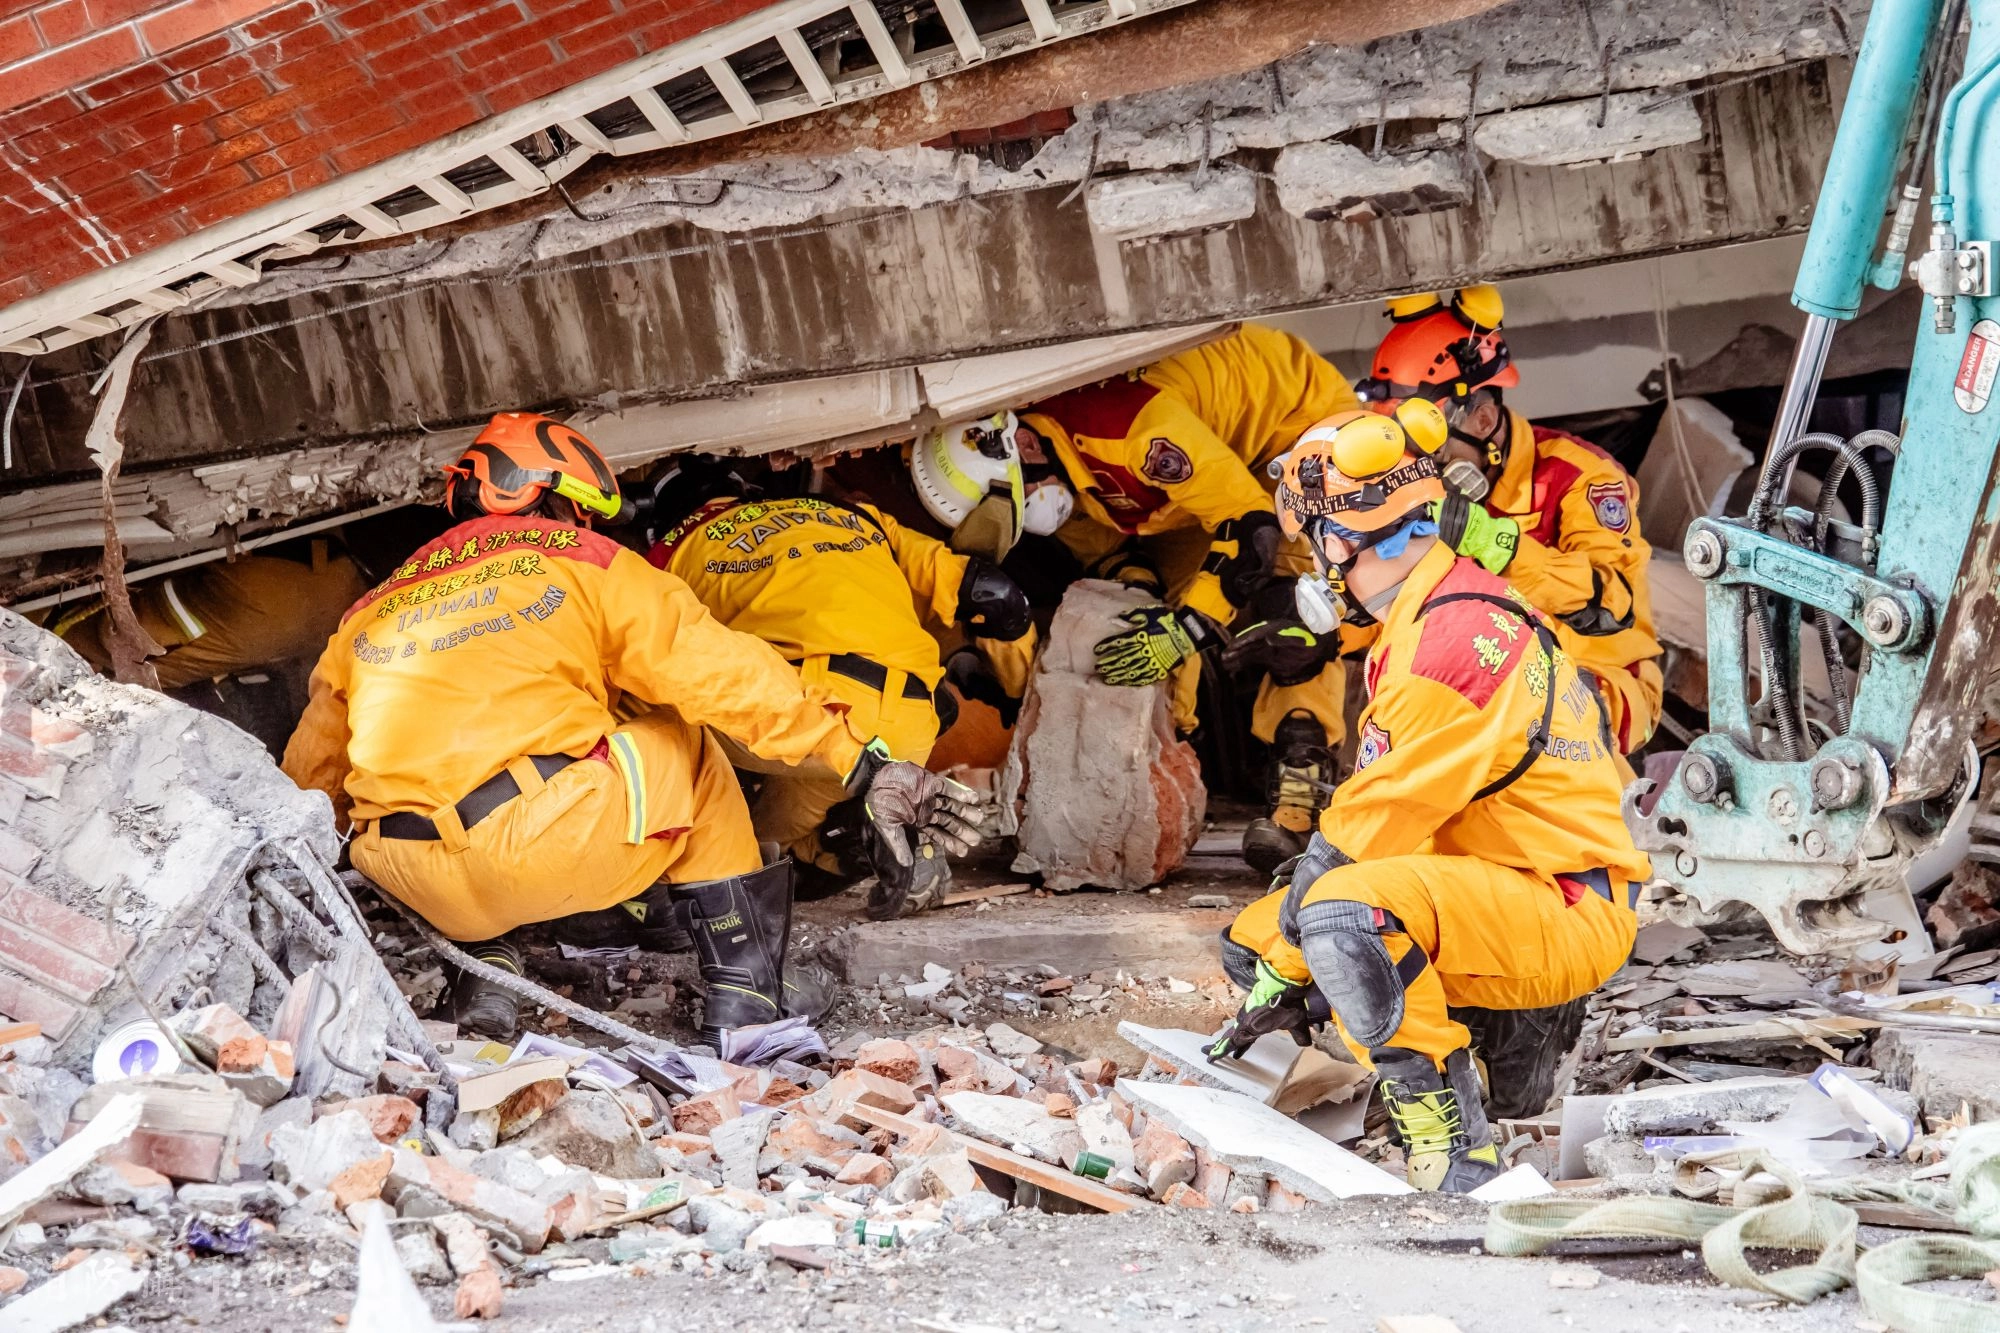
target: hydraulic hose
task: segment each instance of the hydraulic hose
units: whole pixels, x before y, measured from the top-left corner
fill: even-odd
[[[1749,526],[1762,531],[1773,503],[1779,477],[1783,476],[1794,457],[1808,449],[1826,450],[1844,458],[1855,474],[1863,502],[1862,526],[1871,529],[1878,527],[1880,519],[1880,492],[1878,482],[1861,449],[1850,442],[1828,432],[1809,432],[1780,444],[1766,465],[1746,515]]]

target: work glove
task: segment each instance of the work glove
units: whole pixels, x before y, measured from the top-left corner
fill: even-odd
[[[1276,618],[1257,622],[1234,634],[1231,643],[1222,653],[1223,666],[1232,673],[1258,668],[1270,676],[1274,684],[1283,686],[1300,684],[1313,678],[1339,654],[1338,630],[1331,635],[1319,636],[1297,619]]]
[[[1290,982],[1279,974],[1263,959],[1259,959],[1256,968],[1256,981],[1235,1015],[1216,1035],[1206,1051],[1211,1063],[1224,1058],[1241,1059],[1261,1037],[1273,1032],[1288,1031],[1299,1046],[1311,1045],[1311,1024],[1308,1012],[1309,989],[1307,985]]]
[[[1011,729],[1017,721],[1022,701],[1007,694],[1005,688],[984,657],[975,651],[961,650],[952,655],[946,664],[945,678],[956,690],[961,697],[986,703],[998,711],[1003,726]]]
[[[880,738],[871,741],[847,782],[849,794],[861,797],[863,812],[879,846],[902,867],[912,865],[915,846],[927,841],[940,851],[963,856],[980,840],[985,804],[974,790],[913,763],[891,760]]]
[[[1195,633],[1206,630],[1206,636],[1214,637],[1196,612],[1179,612],[1158,603],[1134,608],[1118,618],[1133,629],[1100,639],[1093,649],[1098,676],[1114,686],[1149,686],[1165,681],[1173,669],[1200,649]]]
[[[1440,538],[1458,554],[1474,559],[1496,576],[1505,570],[1516,554],[1520,537],[1520,524],[1513,519],[1493,516],[1482,505],[1454,491],[1430,505],[1430,515],[1438,525]]]

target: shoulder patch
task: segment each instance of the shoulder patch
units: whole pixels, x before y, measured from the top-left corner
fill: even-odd
[[[1365,721],[1358,740],[1354,771],[1358,772],[1366,768],[1392,749],[1392,739],[1390,734],[1371,718]]]
[[[1608,530],[1624,534],[1630,529],[1631,511],[1624,483],[1615,481],[1587,485],[1586,496],[1599,523]]]
[[[1448,686],[1477,708],[1484,708],[1522,658],[1535,650],[1536,638],[1526,612],[1509,612],[1489,602],[1467,600],[1438,606],[1422,615],[1418,645],[1410,663],[1411,674]],[[1490,575],[1469,560],[1459,560],[1457,569],[1433,591],[1432,599],[1454,592],[1476,592],[1512,599],[1503,579]]]
[[[1177,485],[1192,479],[1193,465],[1187,453],[1168,438],[1161,436],[1150,439],[1140,470],[1147,479],[1162,485]]]

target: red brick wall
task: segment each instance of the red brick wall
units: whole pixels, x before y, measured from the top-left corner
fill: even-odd
[[[276,5],[250,0],[0,0],[0,267],[0,307],[367,166],[764,7],[770,0],[298,0]]]

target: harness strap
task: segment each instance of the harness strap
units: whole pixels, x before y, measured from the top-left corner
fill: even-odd
[[[1486,799],[1509,787],[1520,778],[1547,749],[1550,738],[1556,697],[1556,655],[1558,647],[1554,634],[1540,619],[1518,603],[1492,594],[1475,592],[1458,592],[1435,597],[1423,604],[1418,613],[1419,620],[1435,607],[1457,602],[1480,602],[1498,607],[1525,620],[1534,630],[1537,642],[1549,665],[1549,675],[1541,719],[1531,727],[1523,754],[1505,774],[1477,790],[1471,799],[1475,802]],[[1604,705],[1598,700],[1601,714]]]

